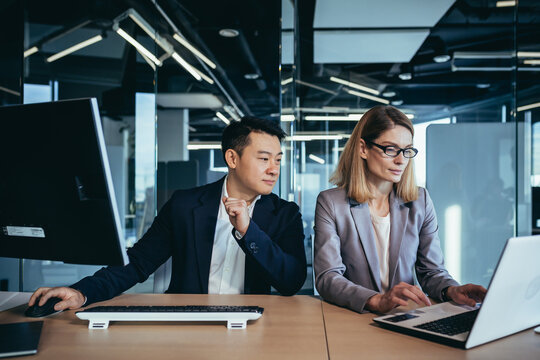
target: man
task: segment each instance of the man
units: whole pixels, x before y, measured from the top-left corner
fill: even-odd
[[[50,297],[58,297],[63,300],[55,305],[55,310],[74,309],[117,296],[137,283],[144,281],[172,255],[172,277],[167,293],[260,294],[269,294],[272,286],[283,295],[294,295],[302,286],[306,277],[306,261],[303,241],[304,237],[301,216],[297,205],[283,200],[271,192],[279,176],[282,153],[280,143],[285,134],[281,128],[271,122],[251,117],[245,117],[239,122],[232,122],[224,131],[222,139],[222,149],[229,174],[217,182],[192,189],[176,191],[159,213],[148,231],[128,252],[130,263],[126,266],[111,266],[97,271],[93,276],[87,277],[69,287],[38,288],[28,302],[31,307],[39,297],[39,305],[43,305]]]

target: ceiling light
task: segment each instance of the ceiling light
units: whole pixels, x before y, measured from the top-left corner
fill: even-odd
[[[511,7],[516,5],[516,1],[497,1],[496,3],[496,7]]]
[[[259,74],[255,73],[246,73],[248,74],[244,74],[244,78],[248,80],[255,80],[259,78],[260,76]]]
[[[310,135],[304,134],[302,135],[296,135],[284,137],[286,141],[302,141],[323,140],[340,140],[344,138],[344,135],[340,134],[331,135],[333,134],[326,135],[318,134]]]
[[[236,37],[239,35],[239,31],[235,29],[226,28],[224,29],[219,30],[219,35],[223,37],[231,38]]]
[[[388,97],[386,98],[393,97],[396,95],[396,92],[391,90],[388,90],[382,93],[383,98],[384,97]]]
[[[441,54],[433,57],[434,62],[439,63],[443,63],[449,61],[451,58],[452,57],[448,54]]]
[[[81,42],[51,56],[46,59],[46,61],[50,63],[76,51],[100,41],[103,39],[103,35],[98,35],[91,38]]]
[[[518,51],[517,54],[517,56],[521,58],[526,57],[540,57],[540,52],[534,52]]]
[[[391,102],[391,105],[395,106],[399,106],[403,104],[403,100],[395,100]]]
[[[152,39],[168,54],[171,54],[174,50],[171,44],[167,40],[160,36],[158,32],[149,24],[146,21],[138,12],[133,9],[130,9],[126,12],[130,18]]]
[[[189,150],[193,150],[212,149],[221,149],[221,144],[218,142],[192,142],[188,143],[187,148]]]
[[[411,80],[412,78],[412,73],[408,72],[404,72],[406,73],[400,73],[398,76],[400,79],[405,81],[407,80]]]
[[[485,89],[490,87],[491,85],[488,83],[480,83],[475,86],[480,89]]]
[[[39,50],[37,46],[34,46],[24,51],[24,58],[25,58],[33,54],[38,52]]]
[[[223,108],[229,115],[229,116],[233,118],[234,120],[239,121],[241,120],[240,116],[235,112],[233,107],[229,105],[224,105]]]
[[[280,120],[283,122],[291,122],[295,121],[295,116],[291,114],[284,114],[286,115],[281,115]]]
[[[117,33],[133,46],[142,54],[143,54],[153,62],[157,65],[161,67],[162,63],[159,59],[143,46],[121,28],[119,28],[115,30]]]
[[[313,154],[309,154],[308,158],[320,164],[325,164],[325,160]]]
[[[216,112],[216,116],[220,119],[227,125],[231,124],[230,123],[230,120],[226,117],[220,112]]]
[[[527,105],[522,106],[517,108],[517,110],[518,112],[527,110],[540,107],[540,102],[536,103],[535,103]]]
[[[538,59],[527,59],[526,61],[525,59],[523,63],[527,65],[540,65],[540,60]]]
[[[330,80],[334,82],[349,86],[349,87],[371,93],[375,95],[379,95],[381,93],[380,92],[374,89],[355,83],[338,78],[332,76],[331,78],[330,76]]]
[[[359,114],[351,114],[344,116],[340,116],[330,115],[326,116],[310,115],[304,117],[305,120],[310,121],[358,121],[363,116],[363,112]]]
[[[175,60],[187,71],[197,80],[200,81],[202,80],[202,76],[188,63],[177,53],[175,51],[172,55],[173,59]]]
[[[4,91],[5,92],[16,96],[20,96],[21,95],[20,92],[0,86],[0,91]]]
[[[192,66],[193,70],[204,80],[210,84],[213,85],[214,83],[213,79],[209,77],[202,72],[196,68]]]
[[[213,69],[216,69],[216,64],[211,61],[207,57],[194,47],[185,39],[178,34],[176,32],[172,37],[176,40],[204,62]]]
[[[288,85],[286,84],[292,83],[293,80],[291,76],[290,78],[285,79],[281,81],[281,85],[283,86],[284,85]]]
[[[345,89],[346,92],[352,95],[368,99],[385,104],[389,104],[390,103],[388,100],[374,96],[358,92],[353,90]]]

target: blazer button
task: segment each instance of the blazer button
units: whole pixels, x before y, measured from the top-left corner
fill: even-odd
[[[251,242],[249,246],[253,253],[257,253],[258,250],[258,246],[255,244],[257,243]]]

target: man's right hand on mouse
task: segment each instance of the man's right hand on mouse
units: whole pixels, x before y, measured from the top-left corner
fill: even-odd
[[[31,306],[37,301],[39,306],[42,306],[49,298],[54,297],[60,298],[63,300],[59,302],[54,306],[54,310],[61,311],[67,309],[77,309],[83,306],[86,300],[84,295],[79,291],[71,288],[65,287],[56,287],[52,288],[48,287],[40,287],[34,292],[29,300],[28,305]]]

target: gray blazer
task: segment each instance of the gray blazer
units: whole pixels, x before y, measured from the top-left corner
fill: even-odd
[[[372,296],[381,292],[381,286],[378,254],[375,243],[375,237],[367,203],[359,203],[347,197],[345,189],[335,188],[320,193],[317,200],[315,220],[314,267],[316,279],[316,288],[324,299],[338,305],[347,307],[358,312],[362,312],[367,301]],[[441,299],[441,292],[445,287],[459,284],[450,276],[445,268],[438,233],[438,227],[434,206],[425,188],[419,188],[419,198],[415,201],[405,203],[392,192],[389,199],[390,211],[389,288],[403,282],[414,284],[415,273],[422,288],[431,298]]]

